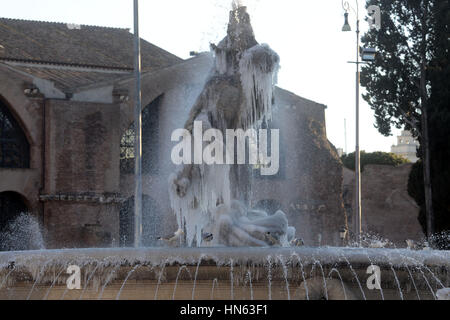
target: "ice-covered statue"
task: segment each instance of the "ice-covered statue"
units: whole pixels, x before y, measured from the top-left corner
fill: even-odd
[[[183,164],[169,179],[169,189],[171,205],[176,215],[179,227],[184,233],[187,246],[221,245],[228,246],[261,246],[286,245],[295,237],[295,229],[289,226],[285,215],[281,210],[270,216],[265,212],[249,208],[251,168],[249,164],[237,164],[236,157],[237,146],[227,140],[226,146],[220,145],[221,150],[226,149],[227,161],[206,164],[201,160],[202,151],[206,141],[220,144],[220,139],[203,136],[211,128],[224,133],[231,130],[244,132],[250,129],[259,129],[263,123],[270,122],[274,101],[273,92],[279,65],[279,56],[268,45],[258,44],[255,38],[246,7],[236,5],[230,13],[230,18],[226,37],[217,45],[211,45],[215,58],[215,64],[201,94],[192,108],[184,129],[192,138],[194,158],[200,147],[200,158],[192,164]],[[195,130],[201,130],[200,139],[196,138]],[[219,150],[216,144],[215,153]]]

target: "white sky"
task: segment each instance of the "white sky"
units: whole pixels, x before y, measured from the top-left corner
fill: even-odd
[[[278,85],[303,97],[319,102],[328,106],[326,113],[328,138],[336,147],[345,149],[344,126],[344,119],[347,119],[347,152],[354,152],[355,138],[355,66],[346,62],[355,60],[356,50],[356,39],[355,32],[343,33],[341,29],[344,21],[341,0],[246,0],[257,40],[261,43],[267,43],[281,56],[281,66]],[[205,51],[209,49],[209,42],[216,42],[225,36],[231,0],[140,0],[140,34],[142,38],[182,58],[189,58],[189,51]],[[0,0],[0,17],[118,27],[133,28],[133,0]],[[373,127],[374,117],[369,106],[361,98],[360,142],[362,151],[390,151],[390,146],[396,142],[396,137],[385,138]],[[366,30],[364,0],[359,0],[362,29]],[[354,31],[355,17],[351,12],[350,23]],[[400,130],[394,130],[396,136]]]

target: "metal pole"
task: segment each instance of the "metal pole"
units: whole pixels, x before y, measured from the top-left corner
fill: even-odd
[[[135,226],[134,231],[134,247],[141,247],[142,229],[142,162],[141,158],[142,154],[142,145],[141,136],[142,132],[141,105],[141,81],[140,77],[141,73],[141,55],[140,48],[139,25],[138,4],[138,0],[134,0],[134,64],[135,86],[135,108],[134,113],[135,135],[135,186],[134,209]]]
[[[344,120],[344,130],[345,146],[345,152],[346,156],[348,154],[347,139],[347,128],[346,117]]]
[[[359,57],[360,43],[359,45],[360,40],[359,36],[360,32],[359,25],[360,24],[359,17],[357,17],[357,31],[356,29],[357,37],[357,44],[356,81],[356,135],[355,158],[355,177],[356,193],[355,197],[356,201],[356,213],[358,218],[357,228],[358,240],[361,247],[362,233],[362,221],[361,198],[361,177],[360,154],[359,131],[359,113],[360,91],[360,72],[359,66],[360,62]]]

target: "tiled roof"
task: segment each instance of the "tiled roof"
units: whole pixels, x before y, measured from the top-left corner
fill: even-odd
[[[6,60],[53,64],[102,67],[112,69],[132,69],[134,65],[133,54],[133,35],[126,29],[112,28],[82,25],[76,26],[63,23],[57,23],[0,18],[0,45],[5,48],[0,53],[0,60]],[[163,68],[183,61],[174,55],[146,41],[141,39],[142,67],[145,72]]]
[[[50,65],[38,65],[16,64],[11,66],[16,70],[23,72],[38,78],[51,81],[54,83],[55,87],[66,93],[69,92],[74,92],[81,88],[107,82],[112,82],[131,77],[132,73],[131,71],[109,70],[105,69],[105,70],[90,68],[54,67]]]

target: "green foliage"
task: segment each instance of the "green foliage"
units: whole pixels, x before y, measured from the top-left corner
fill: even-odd
[[[365,88],[367,93],[363,97],[375,112],[375,126],[380,133],[387,136],[391,135],[391,127],[408,129],[421,141],[422,127],[421,120],[422,108],[426,108],[428,116],[430,163],[435,229],[437,233],[448,232],[450,228],[450,169],[449,165],[450,153],[450,76],[449,55],[450,43],[449,39],[450,5],[448,0],[415,0],[407,1],[385,0],[367,0],[367,5],[379,5],[382,10],[382,30],[372,29],[362,37],[363,46],[375,48],[378,53],[375,61],[363,67],[361,75],[361,83]],[[409,192],[421,208],[419,220],[425,231],[425,208],[423,174],[423,166],[420,162],[414,165],[409,181]],[[427,103],[422,104],[421,93],[421,70],[424,70]],[[447,239],[447,244],[438,244],[441,248],[450,246],[447,236],[440,239]],[[417,154],[422,159],[422,147]]]
[[[441,189],[433,190],[433,196],[434,216],[436,228],[436,233],[431,240],[437,249],[450,250],[450,221],[449,217],[450,211],[450,201],[448,197],[448,188],[439,188]],[[423,232],[426,233],[426,225],[425,202],[423,172],[423,163],[420,160],[413,165],[408,182],[408,194],[413,198],[419,206],[420,210],[418,219],[422,227]],[[441,174],[442,179],[440,179],[435,174],[433,177],[439,180],[432,184],[436,186],[443,181],[449,181],[450,171],[447,167],[446,171]]]
[[[393,153],[380,152],[366,153],[365,151],[361,151],[360,157],[361,161],[361,170],[363,171],[365,166],[370,164],[385,165],[397,166],[402,164],[409,163],[409,160],[401,156],[399,156]],[[352,170],[355,170],[355,153],[351,153],[347,155],[343,155],[341,159],[345,167]]]
[[[365,87],[367,92],[363,97],[375,112],[376,127],[380,133],[387,136],[391,135],[391,127],[394,126],[399,129],[404,128],[412,131],[416,137],[418,133],[416,127],[420,114],[419,109],[421,108],[420,91],[421,62],[420,53],[423,47],[430,58],[433,53],[433,48],[429,42],[422,40],[422,31],[430,36],[432,32],[430,25],[431,15],[422,21],[422,14],[425,4],[428,8],[434,0],[426,1],[368,0],[367,5],[380,5],[382,9],[382,29],[378,31],[373,29],[362,37],[363,46],[377,49],[376,60],[362,68],[361,77],[361,84]],[[414,127],[410,123],[415,123]]]

